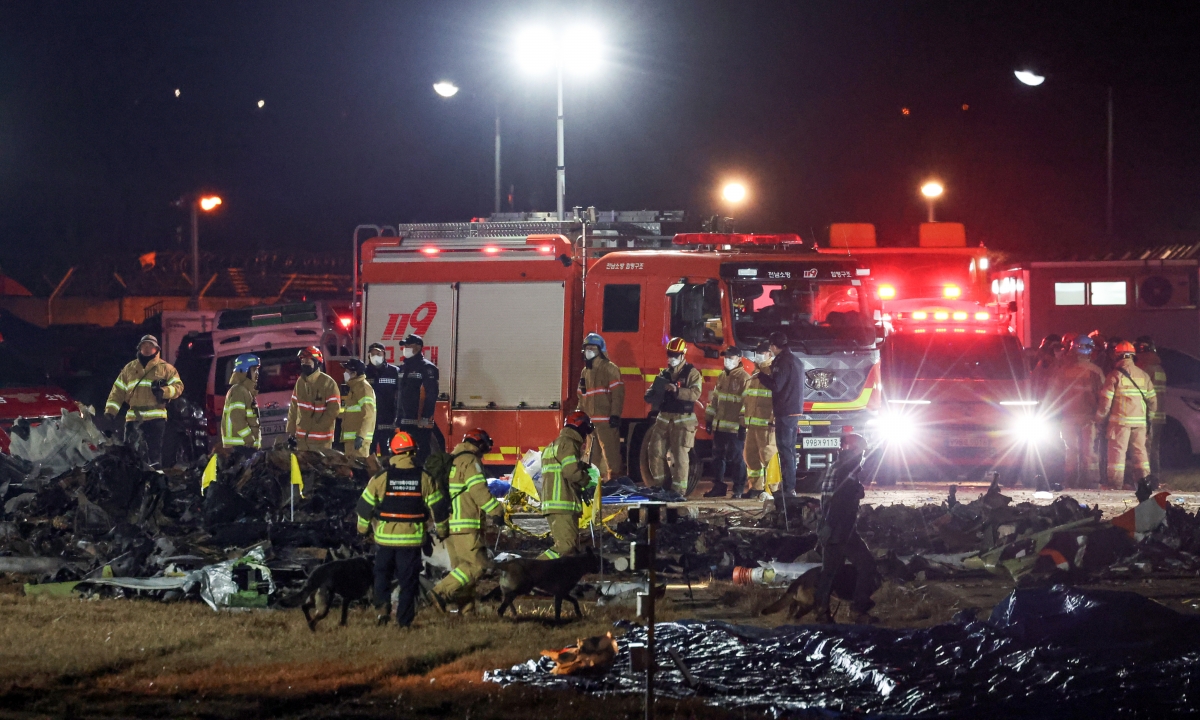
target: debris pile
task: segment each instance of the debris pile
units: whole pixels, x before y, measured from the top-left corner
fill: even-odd
[[[702,698],[715,706],[782,716],[819,716],[1016,717],[1158,717],[1190,714],[1194,701],[1185,690],[1200,682],[1200,618],[1180,615],[1139,595],[1127,592],[1078,590],[1059,587],[1016,590],[982,622],[964,614],[951,623],[921,630],[897,630],[874,627],[821,625],[789,626],[772,629],[693,621],[656,624],[656,691],[662,696]],[[638,693],[644,690],[644,674],[632,672],[630,646],[645,642],[645,628],[634,627],[618,642],[619,652],[608,673],[598,676],[556,674],[550,657],[486,673],[483,679],[504,685],[518,683],[547,688],[573,688],[592,693]]]

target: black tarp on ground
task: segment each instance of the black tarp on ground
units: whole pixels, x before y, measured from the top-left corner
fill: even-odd
[[[913,631],[860,626],[808,625],[771,629],[689,621],[656,625],[659,693],[677,697],[696,696],[718,706],[764,712],[780,717],[1061,718],[1193,717],[1200,700],[1200,618],[1182,616],[1134,593],[1081,591],[1060,586],[1016,591],[996,608],[989,622],[966,620]],[[551,676],[547,659],[484,674],[486,680],[561,688],[572,687],[595,693],[643,691],[644,676],[630,672],[628,643],[645,641],[645,629],[638,627],[621,639],[618,660],[605,676],[590,678]],[[679,650],[697,685],[688,686],[666,652],[667,645]]]

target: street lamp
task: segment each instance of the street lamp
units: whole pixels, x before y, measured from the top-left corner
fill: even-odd
[[[928,222],[935,222],[935,211],[934,207],[936,199],[942,196],[944,192],[944,188],[942,184],[936,181],[928,181],[920,188],[922,195],[926,198],[928,206]]]
[[[199,298],[200,290],[198,238],[198,211],[211,212],[223,203],[219,196],[213,195],[203,196],[197,195],[190,202],[192,264],[192,295],[188,304],[188,310],[199,310]]]
[[[746,188],[742,183],[732,182],[725,185],[722,190],[722,198],[727,202],[733,204],[739,203],[745,199],[747,194]]]
[[[565,168],[563,94],[563,69],[583,73],[594,71],[600,63],[602,52],[602,42],[599,34],[594,28],[578,25],[556,33],[544,27],[531,27],[518,34],[516,46],[517,61],[526,71],[538,73],[554,67],[557,75],[557,156],[556,179],[557,216],[560,222],[565,220]]]
[[[1111,237],[1114,231],[1113,220],[1113,190],[1114,118],[1113,89],[1110,84],[1107,88],[1107,116],[1106,173],[1106,236]],[[1034,87],[1039,86],[1045,81],[1045,77],[1026,70],[1014,71],[1016,78],[1023,84]]]
[[[495,128],[494,151],[495,156],[494,171],[494,213],[499,213],[501,206],[501,142],[500,129],[499,98],[497,94],[495,106]],[[447,99],[454,97],[458,93],[460,88],[451,82],[443,80],[433,84],[433,90],[441,97]]]

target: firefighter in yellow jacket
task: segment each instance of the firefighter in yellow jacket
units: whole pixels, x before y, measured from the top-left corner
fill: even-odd
[[[607,357],[605,340],[598,333],[591,333],[585,337],[583,346],[584,364],[579,383],[579,398],[578,409],[588,415],[594,423],[595,432],[588,454],[588,461],[599,470],[602,478],[609,480],[624,475],[620,444],[621,418],[624,404],[625,390],[619,367]]]
[[[727,469],[732,476],[735,497],[744,494],[746,479],[743,452],[743,443],[746,436],[742,418],[743,393],[750,380],[750,375],[742,366],[741,352],[732,346],[725,349],[723,356],[724,369],[711,393],[705,412],[706,430],[712,435],[713,449],[713,487],[704,497],[725,497],[728,488],[724,481]]]
[[[481,459],[492,447],[491,437],[484,429],[478,428],[467,433],[452,452],[453,462],[449,480],[451,506],[448,537],[446,543],[452,567],[451,572],[435,585],[431,595],[439,609],[444,610],[447,600],[453,597],[463,605],[472,601],[474,583],[483,572],[487,563],[484,535],[483,518],[488,515],[501,517],[504,507],[488,490]]]
[[[341,398],[337,383],[319,368],[323,363],[323,355],[318,347],[313,346],[302,349],[298,354],[301,366],[301,375],[297,380],[290,402],[286,430],[289,436],[289,447],[303,451],[332,449],[335,425],[341,409]]]
[[[252,354],[243,354],[236,357],[222,413],[221,434],[223,447],[232,454],[235,461],[261,447],[261,435],[256,400],[258,379],[261,365],[259,356]]]
[[[1140,336],[1136,342],[1136,365],[1151,377],[1157,397],[1162,397],[1166,389],[1167,376],[1151,336]],[[1147,443],[1150,459],[1151,473],[1157,475],[1160,471],[1161,448],[1166,420],[1166,415],[1160,406],[1151,416]]]
[[[777,452],[775,440],[772,393],[760,380],[760,374],[769,374],[769,343],[765,340],[756,349],[755,357],[756,369],[751,376],[742,395],[742,414],[746,429],[744,453],[748,489],[740,496],[735,492],[734,498],[745,497],[758,498],[765,490],[766,469],[771,459]]]
[[[344,446],[344,453],[349,457],[365,458],[369,454],[374,435],[376,420],[376,395],[366,376],[366,364],[354,357],[344,364],[345,378],[349,388],[347,396],[342,400],[342,439]]]
[[[114,383],[106,403],[105,414],[112,424],[123,407],[126,408],[125,423],[127,442],[140,437],[145,443],[137,443],[147,463],[156,467],[161,464],[162,444],[167,418],[167,403],[181,396],[184,386],[175,367],[161,359],[159,343],[153,335],[144,335],[139,342],[137,358],[125,365]]]
[[[542,560],[577,554],[579,521],[582,515],[583,503],[589,500],[588,493],[595,488],[592,468],[580,459],[586,438],[595,430],[590,418],[583,411],[575,411],[568,416],[558,438],[544,449],[541,456],[542,489],[541,506],[549,525],[554,544],[541,555]]]
[[[427,520],[434,519],[438,537],[444,539],[448,536],[448,524],[445,518],[435,518],[435,507],[444,499],[430,477],[414,465],[416,445],[408,433],[398,430],[390,440],[391,457],[385,470],[372,478],[357,503],[358,533],[364,535],[372,531],[376,549],[374,567],[374,602],[378,613],[377,624],[386,624],[390,616],[390,580],[395,577],[400,589],[396,612],[397,627],[409,627],[413,621],[422,565],[422,546],[426,531]]]
[[[1134,364],[1136,350],[1130,342],[1121,342],[1115,347],[1116,363],[1106,378],[1096,417],[1098,424],[1107,421],[1107,473],[1109,487],[1122,488],[1125,472],[1127,454],[1132,457],[1134,465],[1132,475],[1134,482],[1150,474],[1150,463],[1146,445],[1147,421],[1157,410],[1157,399],[1152,378]]]
[[[1101,370],[1089,358],[1094,349],[1094,341],[1085,334],[1071,340],[1071,352],[1057,363],[1048,381],[1045,402],[1059,418],[1062,438],[1065,449],[1064,466],[1064,486],[1070,488],[1095,488],[1099,481],[1099,460],[1096,449],[1096,413],[1105,378]]]
[[[650,470],[655,484],[667,488],[672,488],[681,495],[687,495],[690,466],[689,453],[693,446],[698,423],[693,404],[702,397],[702,377],[700,371],[685,360],[687,345],[683,338],[670,338],[666,347],[668,367],[659,374],[666,382],[666,393],[650,436],[649,459]],[[668,478],[667,454],[673,459]]]

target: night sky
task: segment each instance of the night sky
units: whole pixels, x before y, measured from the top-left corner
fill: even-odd
[[[592,76],[566,78],[568,204],[611,209],[684,209],[697,215],[717,211],[719,183],[734,176],[749,183],[752,202],[737,214],[740,230],[797,231],[809,238],[833,221],[875,222],[886,240],[906,240],[926,212],[917,188],[925,178],[939,177],[947,188],[938,219],[965,222],[971,239],[1025,257],[1200,240],[1200,81],[1195,40],[1200,4],[993,2],[455,2],[58,2],[22,0],[0,4],[0,268],[29,283],[97,255],[179,249],[184,216],[170,202],[194,189],[214,190],[226,199],[218,215],[202,219],[202,244],[212,250],[343,250],[355,224],[469,219],[492,210],[492,122],[498,97],[503,126],[505,196],[512,185],[515,210],[554,209],[554,81],[522,73],[512,57],[517,30],[536,21],[554,27],[581,21],[601,28],[608,47],[604,66]],[[1111,84],[1116,100],[1116,240],[1104,238],[1105,94]],[[1047,75],[1039,88],[1021,86],[1011,72],[1024,67]],[[448,101],[433,94],[431,83],[450,78],[464,90]]]

